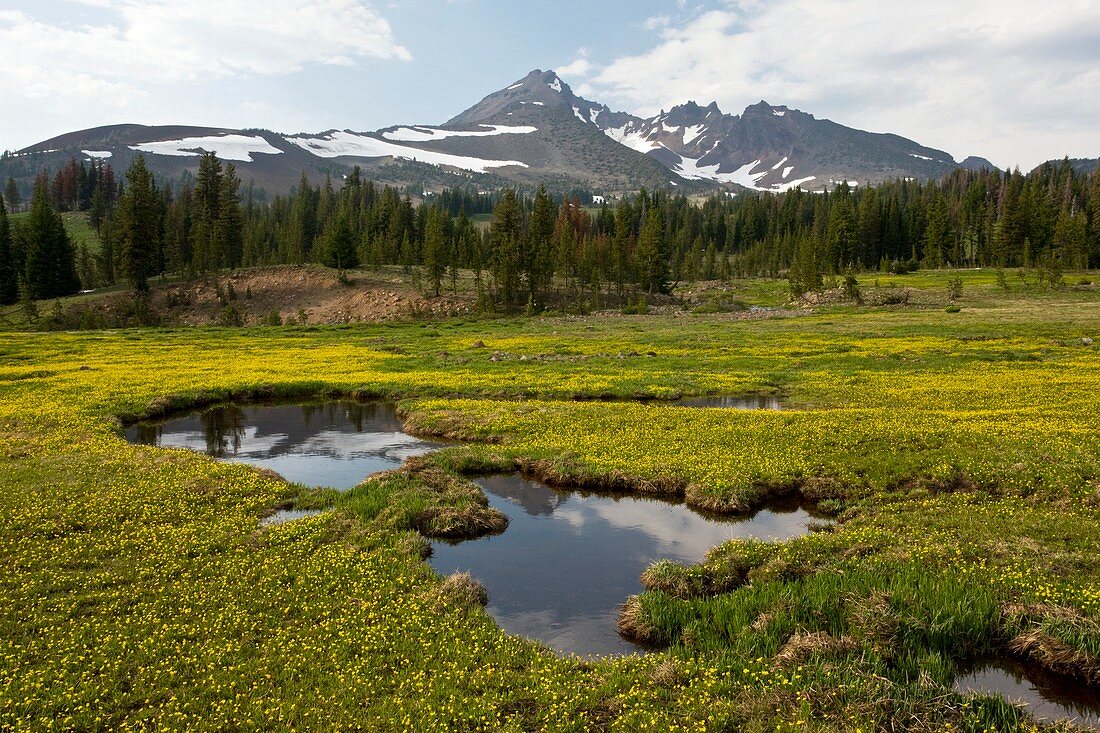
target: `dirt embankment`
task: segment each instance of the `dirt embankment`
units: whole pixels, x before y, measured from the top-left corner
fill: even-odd
[[[219,276],[211,276],[189,282],[156,286],[149,294],[149,312],[159,321],[166,324],[197,325],[241,325],[295,323],[328,324],[383,321],[464,314],[474,309],[475,299],[467,294],[426,297],[405,278],[387,273],[345,273],[343,277],[337,271],[313,266],[288,266],[245,270]],[[130,294],[119,294],[104,299],[101,306],[110,314],[134,307]]]

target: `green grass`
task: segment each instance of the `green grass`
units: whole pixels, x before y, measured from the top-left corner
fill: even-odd
[[[964,698],[950,692],[951,677],[970,659],[1012,650],[1048,667],[1068,666],[1087,676],[1100,672],[1100,524],[1099,347],[1100,299],[1095,291],[1000,290],[984,273],[965,274],[961,313],[945,313],[946,283],[929,274],[920,306],[869,308],[838,305],[797,317],[742,321],[730,313],[671,316],[510,318],[357,326],[2,334],[0,348],[0,729],[39,730],[813,730],[1033,730],[1027,715],[993,697]],[[444,584],[422,559],[426,537],[499,530],[481,495],[462,475],[517,464],[562,478],[681,493],[700,506],[750,509],[777,493],[814,497],[839,520],[834,528],[784,543],[735,542],[715,548],[699,567],[658,566],[645,574],[648,591],[628,605],[629,628],[669,647],[654,656],[593,662],[564,658],[500,632],[458,580]],[[309,490],[190,452],[129,445],[118,435],[118,420],[232,398],[329,395],[392,396],[420,430],[496,442],[454,448],[342,494]],[[573,403],[571,397],[705,394],[779,394],[789,409],[776,414],[624,403]],[[257,518],[290,502],[334,511],[269,530]],[[767,301],[783,283],[735,283],[735,298]]]

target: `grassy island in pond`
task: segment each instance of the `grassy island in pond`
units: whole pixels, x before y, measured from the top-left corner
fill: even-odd
[[[982,661],[1006,657],[1100,686],[1100,344],[1100,293],[1092,286],[1050,291],[1002,289],[989,272],[963,273],[959,313],[944,309],[946,275],[909,275],[910,303],[872,308],[834,305],[751,320],[722,312],[390,323],[358,326],[2,334],[0,345],[0,730],[733,731],[918,731],[1067,730],[1071,723],[1038,721],[997,697],[954,693],[954,680]],[[778,496],[800,495],[837,519],[818,532],[786,542],[734,541],[716,548],[696,567],[657,562],[642,577],[646,592],[626,602],[619,621],[624,633],[660,647],[657,653],[612,659],[565,657],[498,630],[463,579],[440,579],[423,559],[426,537],[474,535],[503,529],[466,474],[518,466],[551,483],[673,494],[706,511],[743,514]],[[397,398],[412,431],[467,441],[338,495],[187,451],[131,445],[121,435],[120,422],[221,400],[326,395]],[[663,402],[575,401],[575,397],[670,397],[702,395],[781,395],[785,409],[744,411],[683,407]],[[333,511],[266,528],[259,518],[290,504]],[[740,298],[775,297],[768,284],[743,283]]]

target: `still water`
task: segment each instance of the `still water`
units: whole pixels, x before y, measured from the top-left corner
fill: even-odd
[[[519,475],[485,476],[474,481],[485,490],[491,505],[509,516],[510,526],[502,535],[456,543],[434,542],[431,564],[442,575],[467,570],[489,590],[488,611],[505,631],[541,640],[556,651],[586,655],[634,653],[639,648],[617,635],[616,626],[619,606],[642,589],[639,576],[654,561],[665,558],[684,563],[698,563],[709,549],[733,538],[785,539],[807,533],[812,516],[795,505],[782,510],[765,510],[746,520],[706,518],[681,503],[636,497],[623,497],[560,491]]]
[[[325,486],[346,490],[358,484],[371,474],[400,467],[407,458],[422,455],[443,447],[442,443],[429,441],[406,434],[393,403],[339,401],[304,405],[222,405],[159,422],[139,423],[128,428],[125,435],[131,442],[168,447],[193,449],[224,460],[251,464],[274,471],[288,480],[312,486]]]
[[[1022,702],[1037,719],[1048,721],[1069,720],[1081,727],[1092,730],[1100,730],[1100,690],[1072,678],[1047,672],[1039,668],[1010,659],[1002,659],[982,665],[956,680],[955,691],[997,694],[1012,702]]]
[[[555,490],[519,475],[483,477],[475,480],[485,491],[492,506],[508,515],[511,523],[503,535],[453,544],[436,542],[431,563],[440,574],[469,570],[489,591],[488,611],[506,631],[541,640],[558,651],[586,655],[631,653],[639,650],[616,632],[618,607],[641,589],[639,576],[651,563],[663,558],[685,563],[699,562],[710,548],[735,537],[784,539],[806,533],[812,517],[798,506],[767,509],[747,519],[705,517],[677,502],[637,497],[617,497]],[[289,480],[309,485],[349,489],[374,473],[399,467],[407,458],[432,452],[445,445],[407,435],[392,404],[340,401],[306,405],[221,405],[176,418],[133,425],[125,433],[132,442],[197,450],[223,460],[243,462],[273,470]],[[695,406],[777,409],[763,398],[738,406],[721,398],[702,398]],[[267,525],[291,521],[317,512],[285,509],[264,520]]]
[[[677,406],[699,408],[710,408],[748,410],[783,410],[782,404],[779,399],[773,396],[755,395],[754,396],[734,397],[711,396],[695,397],[685,397],[668,403]]]

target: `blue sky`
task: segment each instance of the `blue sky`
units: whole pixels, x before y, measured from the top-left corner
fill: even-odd
[[[956,156],[984,155],[1000,166],[1030,167],[1050,157],[1100,157],[1100,4],[1092,0],[1054,0],[1040,5],[1022,0],[928,0],[918,3],[883,0],[654,0],[534,3],[493,0],[219,0],[0,0],[0,148],[17,149],[73,129],[124,122],[270,128],[287,133],[337,128],[368,130],[399,123],[439,123],[535,68],[554,68],[582,95],[630,112],[649,114],[691,98],[735,113],[762,98],[866,130],[896,132]]]

